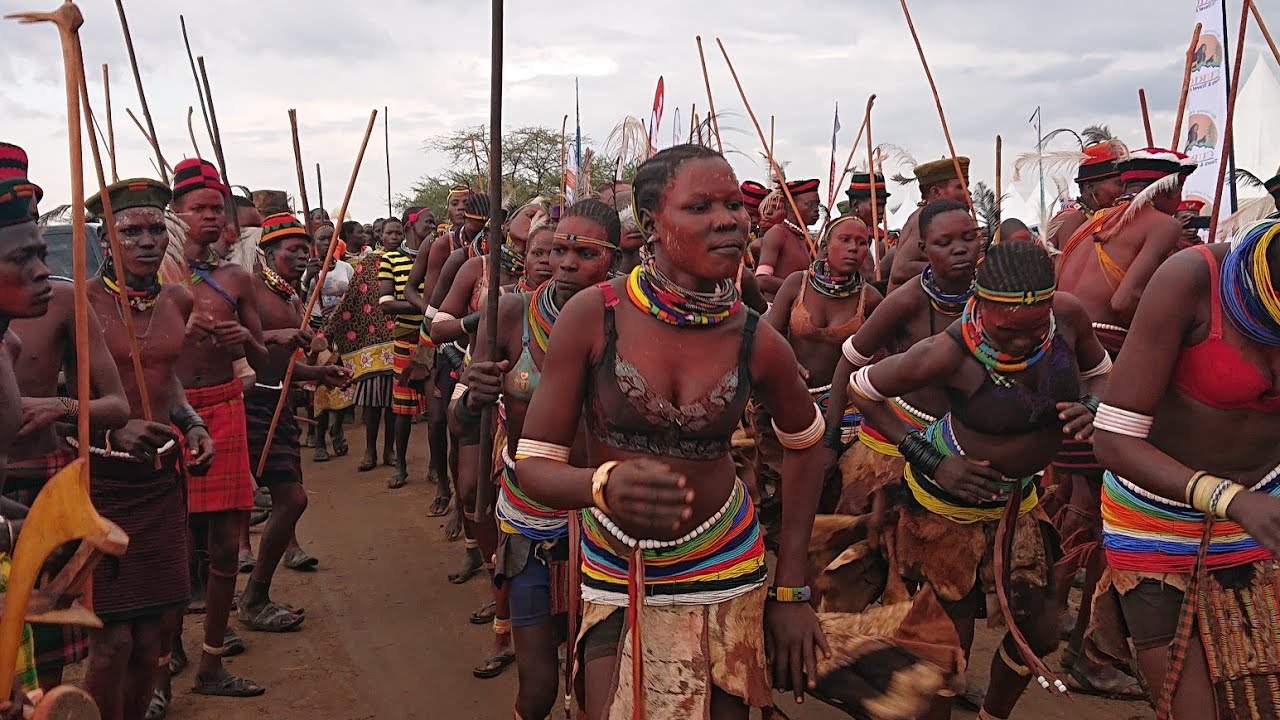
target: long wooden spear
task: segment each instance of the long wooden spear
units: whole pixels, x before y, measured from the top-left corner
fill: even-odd
[[[107,150],[111,168],[112,182],[118,182],[118,176],[113,118],[109,72],[109,66],[104,63],[102,67],[105,102],[105,113],[107,128]]]
[[[188,105],[187,125],[190,139],[192,143],[196,158],[203,159],[194,131],[193,119],[194,111],[193,106]]]
[[[870,204],[872,217],[871,234],[873,238],[879,225],[878,194],[875,173],[876,164],[873,149],[873,141],[871,115],[875,98],[874,94],[869,97],[866,106],[864,120],[864,124],[866,128],[866,145],[868,156],[868,171],[871,175],[870,182],[871,191]],[[882,266],[877,257],[876,268],[876,282],[882,281]],[[875,250],[873,244],[873,258]]]
[[[724,152],[719,129],[709,77],[706,65],[705,56],[701,37],[696,35],[696,41],[703,78],[707,96],[712,128],[714,133],[718,151],[722,154]]]
[[[389,106],[384,106],[384,142],[386,165],[387,197],[388,218],[393,214],[392,203],[392,189],[391,166],[389,140]],[[295,139],[296,137],[296,126],[295,128]]]
[[[212,144],[214,134],[204,93],[189,40],[184,16],[180,14],[180,23],[184,44],[197,93],[199,103],[201,107],[206,129]],[[227,182],[224,176],[223,181]]]
[[[1222,215],[1220,210],[1226,182],[1227,164],[1227,156],[1232,145],[1233,127],[1237,96],[1241,83],[1241,74],[1244,49],[1249,13],[1252,0],[1243,0],[1242,11],[1230,85],[1226,120],[1218,162],[1218,172],[1208,238],[1208,242],[1215,242],[1220,219]]]
[[[167,185],[171,182],[165,170],[166,165],[160,153],[158,138],[145,94],[135,51],[124,7],[123,0],[116,0],[116,5],[133,74],[140,102],[143,115],[146,121],[147,135],[151,138],[163,182]]]
[[[995,182],[995,196],[996,220],[1001,219],[1002,191],[1002,137],[997,134],[995,144],[996,149]],[[993,236],[993,243],[998,243],[1000,240],[1000,224],[999,224],[992,230]]]
[[[957,178],[961,183],[973,220],[977,222],[976,211],[973,204],[968,182],[957,155],[941,101],[939,92],[926,58],[923,48],[907,5],[906,0],[900,0],[900,4],[914,42],[933,96],[950,155]]]
[[[839,178],[836,183],[837,188],[842,187],[846,178],[851,171],[855,154],[860,145],[863,134],[867,126],[867,119],[864,115],[864,119],[859,128]],[[872,103],[877,95],[873,93],[869,96],[868,105]]]
[[[158,165],[153,162],[153,166],[163,179],[167,176],[166,172],[172,173],[172,167],[163,156],[160,151],[157,140],[149,134],[141,122],[130,108],[126,108],[126,113],[133,122],[149,145],[153,148],[159,161]]]
[[[491,0],[491,96],[489,125],[490,137],[489,160],[489,233],[487,267],[487,294],[483,311],[485,325],[491,329],[484,350],[490,358],[497,357],[497,308],[499,300],[501,253],[503,243],[502,222],[502,148],[501,144],[503,59],[504,55],[504,0]],[[481,411],[479,454],[479,479],[473,512],[477,520],[487,518],[492,484],[488,479],[492,477],[493,419],[492,405],[486,405]]]
[[[320,162],[316,166],[317,187],[318,201],[318,208],[323,211],[325,207],[324,202],[321,168]]]
[[[1145,89],[1140,87],[1138,90],[1138,96],[1147,145],[1149,147],[1154,147],[1154,141],[1151,121],[1148,106]]]
[[[745,92],[734,67],[721,40],[716,37],[716,42],[727,64],[748,114],[766,151],[768,161],[793,212],[803,233],[809,249],[811,257],[817,258],[817,248],[814,240],[810,234],[796,203],[783,177],[781,170],[775,159],[771,145],[767,142],[762,129],[746,97]]]
[[[561,145],[562,153],[562,172],[561,195],[562,213],[563,211],[563,205],[567,203],[567,126],[568,114],[565,114],[562,123],[562,141]]]
[[[1250,2],[1249,5],[1255,21],[1270,49],[1278,65],[1280,65],[1280,49],[1270,32],[1257,7],[1256,3]]]
[[[227,190],[225,194],[226,202],[225,210],[228,222],[238,238],[241,229],[238,218],[238,211],[232,199],[230,192],[231,185],[228,175],[223,146],[217,119],[215,106],[207,73],[204,57],[200,56],[197,61],[205,97],[207,102],[212,131],[212,143],[222,181]]]
[[[1173,133],[1173,138],[1169,146],[1171,150],[1178,151],[1180,142],[1184,115],[1189,93],[1189,89],[1195,56],[1203,28],[1203,23],[1197,23],[1193,31],[1192,38],[1186,53],[1184,64],[1184,71]]]
[[[289,390],[299,353],[292,353],[282,383],[283,390],[280,395],[267,432],[262,452],[256,466],[256,475],[261,476],[265,469],[265,466],[280,416],[290,397]],[[335,228],[340,228],[345,220],[348,207],[367,147],[375,125],[377,114],[376,108],[371,113],[348,184],[345,196],[335,223]],[[332,263],[323,262],[301,316],[300,329],[306,329]],[[340,233],[334,232],[324,257],[332,257],[337,247]],[[214,118],[211,101],[211,118]]]
[[[302,161],[296,109],[289,109],[288,113],[291,129],[292,142],[300,197],[304,213],[304,224],[309,234],[314,235],[316,229],[313,225]],[[340,235],[342,227],[336,227],[336,235]]]

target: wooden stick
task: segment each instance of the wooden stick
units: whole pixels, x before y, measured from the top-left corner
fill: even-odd
[[[694,135],[698,126],[696,102],[691,104],[691,110],[689,136],[690,142],[693,142]]]
[[[122,0],[115,1],[123,33],[127,51],[139,98],[143,115],[146,121],[147,130],[146,135],[150,138],[161,172],[161,178],[166,185],[170,184],[169,175],[164,171],[167,166],[161,154],[157,135],[145,94],[135,51],[125,11]]]
[[[1193,31],[1192,38],[1185,57],[1183,78],[1173,133],[1173,138],[1169,146],[1170,150],[1179,151],[1180,145],[1182,128],[1189,90],[1195,55],[1203,28],[1203,23],[1197,23]]]
[[[776,118],[772,113],[770,116],[770,130],[768,146],[768,152],[772,157],[775,147],[775,140]]]
[[[388,218],[393,214],[392,203],[392,188],[391,167],[389,141],[389,106],[384,106],[384,144],[386,163],[387,196]]]
[[[479,157],[475,139],[473,136],[470,141],[476,173],[477,185],[478,188],[484,188],[485,186],[484,178]]]
[[[172,167],[164,158],[161,154],[156,140],[149,134],[140,121],[130,108],[126,108],[126,113],[130,118],[151,147],[153,148],[159,161],[159,165],[152,164],[154,169],[163,177],[167,177],[166,172],[172,173]]]
[[[1237,96],[1241,83],[1241,73],[1245,40],[1250,8],[1253,0],[1243,0],[1236,48],[1229,92],[1226,121],[1218,161],[1218,172],[1208,238],[1208,243],[1217,242],[1216,238],[1221,215],[1221,206],[1227,174],[1228,156],[1232,145],[1233,127]]]
[[[282,383],[282,389],[267,432],[262,452],[256,466],[256,473],[259,477],[263,473],[277,425],[284,407],[290,396],[289,390],[298,357],[296,351],[290,358]],[[371,113],[348,184],[345,196],[335,223],[335,228],[340,228],[345,220],[348,207],[367,147],[376,121],[377,113],[376,108]],[[324,262],[320,270],[301,316],[300,329],[306,329],[332,263]],[[339,233],[335,232],[331,238],[325,257],[332,257],[337,247]],[[215,117],[210,102],[211,118]]]
[[[487,337],[486,357],[495,358],[497,351],[497,309],[499,300],[501,253],[503,243],[502,214],[502,92],[504,41],[504,0],[491,0],[491,88],[489,128],[490,132],[489,165],[489,229],[487,269],[487,295],[483,309],[485,326],[494,330]],[[478,522],[488,518],[490,501],[493,484],[484,480],[491,478],[494,434],[493,405],[485,405],[481,410],[479,445],[479,478],[473,511]]]
[[[192,143],[195,154],[198,159],[203,159],[194,131],[193,121],[194,107],[189,105],[188,108],[187,125],[190,139]]]
[[[318,208],[323,212],[325,207],[323,197],[323,189],[321,169],[320,163],[316,163],[317,186],[318,200]]]
[[[568,114],[565,114],[562,123],[562,171],[561,194],[560,202],[562,209],[562,215],[564,207],[567,203],[567,126]]]
[[[704,51],[701,37],[696,35],[696,41],[704,83],[707,95],[712,128],[714,133],[718,151],[723,154],[723,146],[721,140],[711,88],[709,81],[709,77],[706,65]]]
[[[290,121],[292,140],[299,191],[304,213],[304,224],[309,234],[314,235],[316,229],[313,225],[302,161],[296,109],[288,109],[288,116]],[[341,227],[336,227],[336,235],[341,235]]]
[[[811,258],[817,258],[817,247],[804,222],[795,200],[785,182],[781,171],[774,158],[772,146],[766,140],[762,129],[747,99],[745,92],[734,67],[721,40],[716,37],[716,42],[727,64],[748,114],[758,134],[760,141],[767,151],[767,158],[772,169],[779,181],[782,190],[802,230],[810,252]],[[771,117],[771,135],[773,131],[773,121]]]
[[[860,126],[841,173],[836,183],[836,187],[842,187],[846,178],[851,171],[854,157],[867,126],[867,118],[864,114],[864,120]],[[869,95],[868,104],[871,104],[875,100],[876,94]]]
[[[149,422],[153,420],[148,386],[143,373],[142,357],[139,351],[133,323],[133,310],[128,301],[129,289],[122,261],[123,255],[116,226],[103,165],[94,122],[86,123],[103,211],[103,221],[112,257],[116,259],[116,281],[120,289],[117,299],[127,338],[143,419]],[[78,73],[81,81],[80,96],[84,114],[92,120],[93,116],[83,65],[83,58],[78,36],[74,36]]]
[[[184,16],[180,14],[180,22],[182,35],[200,106],[208,135],[212,144],[214,135],[204,92],[201,86],[200,80],[189,40]],[[222,179],[226,184],[226,177]]]
[[[107,127],[107,150],[110,163],[112,179],[113,183],[119,181],[117,166],[115,138],[114,131],[109,72],[109,67],[105,62],[102,66],[104,92],[105,96],[105,112]]]
[[[945,115],[937,86],[927,62],[922,46],[907,5],[906,0],[899,0],[932,93],[957,178],[961,183],[973,220],[977,222],[976,211],[974,207],[968,183],[959,161]]]
[[[226,202],[225,207],[228,223],[233,229],[238,238],[240,229],[237,210],[230,193],[231,184],[227,172],[224,151],[216,114],[216,110],[203,56],[199,56],[197,60],[205,97],[207,102],[212,131],[212,141],[214,153],[217,160],[222,182],[227,189],[225,194]]]
[[[1154,147],[1154,142],[1152,128],[1145,91],[1145,88],[1138,88],[1138,95],[1146,139],[1147,147]]]
[[[1249,4],[1255,21],[1264,38],[1271,50],[1278,65],[1280,65],[1280,49],[1270,32],[1259,11],[1255,3]]]
[[[873,147],[871,114],[875,98],[874,93],[868,99],[865,110],[864,123],[866,130],[866,145],[868,156],[868,171],[871,175],[871,211],[872,217],[871,234],[874,238],[875,230],[879,225],[878,197],[875,174],[875,157],[873,153]],[[877,257],[876,268],[876,282],[882,281],[882,266]],[[873,243],[873,257],[875,252]]]
[[[997,134],[996,139],[995,192],[995,201],[997,225],[992,231],[993,235],[993,244],[1000,241],[1001,224],[1002,186],[1002,137]]]

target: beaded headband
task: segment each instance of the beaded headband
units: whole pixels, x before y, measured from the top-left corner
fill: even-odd
[[[977,297],[983,300],[1004,304],[1031,305],[1043,303],[1052,299],[1056,291],[1056,285],[1046,289],[1017,292],[1010,292],[996,291],[984,288],[980,285],[975,285]]]
[[[611,243],[607,241],[587,236],[572,234],[558,233],[553,236],[555,240],[563,240],[569,242],[574,242],[595,245],[613,250],[619,250],[618,245]]]

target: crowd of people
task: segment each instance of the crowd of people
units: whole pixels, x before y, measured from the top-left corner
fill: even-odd
[[[77,358],[73,284],[50,278],[25,151],[0,142],[0,401],[5,505],[0,551],[11,553],[27,506],[78,451],[72,425],[88,414],[95,507],[130,536],[126,553],[95,568],[92,606],[102,628],[34,624],[18,680],[26,692],[60,685],[65,667],[87,658],[84,686],[108,720],[157,720],[169,713],[175,678],[188,668],[182,631],[199,633],[193,693],[252,698],[266,689],[222,664],[246,648],[228,620],[253,633],[300,630],[308,611],[271,595],[276,569],[316,567],[296,536],[307,506],[302,451],[321,463],[349,455],[348,430],[365,429],[359,472],[384,468],[392,491],[412,481],[408,457],[416,426],[430,461],[418,475],[435,490],[425,516],[449,518],[447,534],[463,539],[457,585],[481,575],[489,590],[468,621],[494,630],[473,674],[487,680],[516,665],[515,718],[548,719],[560,700],[588,718],[740,718],[774,703],[773,690],[818,698],[858,718],[947,718],[957,704],[988,720],[1008,719],[1028,685],[1153,703],[1162,718],[1265,718],[1280,714],[1277,553],[1280,549],[1280,293],[1280,175],[1267,182],[1278,214],[1242,225],[1231,242],[1205,243],[1181,187],[1196,163],[1173,149],[1130,149],[1108,135],[1081,149],[1076,178],[1081,193],[1037,234],[1018,222],[983,227],[970,204],[966,157],[916,165],[921,204],[900,229],[879,228],[890,192],[882,174],[855,172],[838,215],[821,204],[819,180],[740,181],[721,153],[696,143],[654,153],[627,183],[613,182],[574,202],[535,196],[496,209],[480,188],[453,187],[443,208],[407,207],[402,216],[335,226],[323,208],[299,219],[282,192],[233,190],[204,159],[179,162],[170,182],[128,178],[85,200],[91,219],[104,223],[104,263],[89,283],[88,358]],[[970,657],[977,619],[1005,631],[991,658]],[[87,359],[92,402],[81,408],[65,380]],[[990,663],[986,688],[964,681],[973,662]],[[1065,639],[1058,675],[1046,664]],[[263,525],[255,555],[249,525]],[[485,311],[495,281],[497,312]]]

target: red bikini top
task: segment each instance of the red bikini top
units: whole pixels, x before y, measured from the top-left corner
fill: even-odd
[[[1209,335],[1204,341],[1181,349],[1174,369],[1173,384],[1182,393],[1208,406],[1222,410],[1245,409],[1269,413],[1280,413],[1280,396],[1272,391],[1273,386],[1269,375],[1247,360],[1240,350],[1223,340],[1220,289],[1220,276],[1216,259],[1208,247],[1200,245],[1194,248],[1205,257],[1210,271],[1211,303],[1211,321]]]

